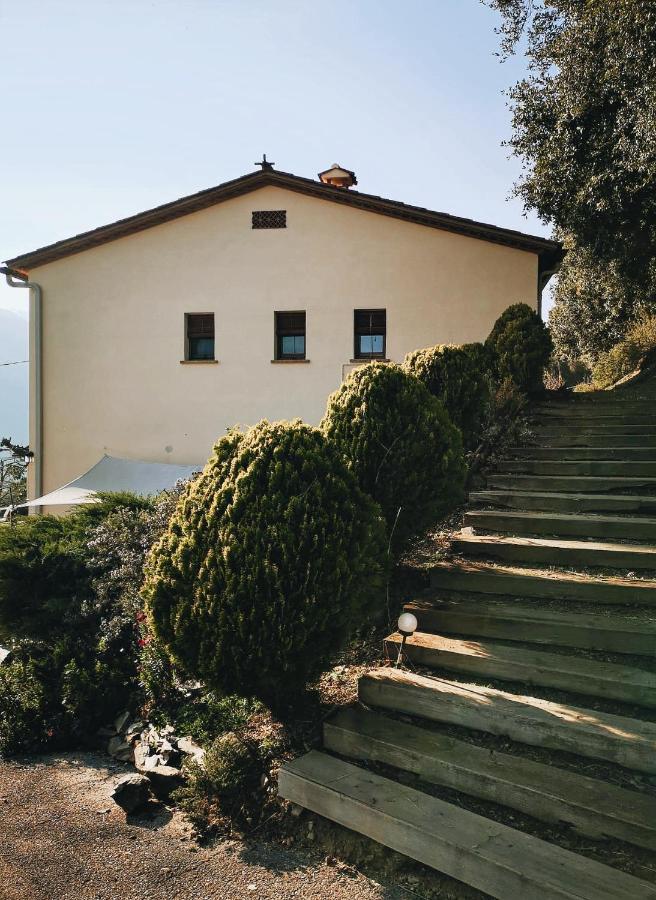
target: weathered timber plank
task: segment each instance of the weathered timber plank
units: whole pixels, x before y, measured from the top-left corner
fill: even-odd
[[[549,459],[523,459],[508,459],[501,461],[496,469],[497,474],[517,473],[522,474],[579,476],[610,477],[656,477],[656,461],[650,460],[608,460],[586,459],[582,460],[562,459],[557,460]]]
[[[469,599],[453,599],[437,597],[406,603],[405,608],[417,616],[421,631],[428,633],[449,633],[579,648],[646,656],[652,658],[656,655],[656,620],[652,617],[627,617],[619,614],[607,615],[569,612],[549,609],[542,606],[516,603],[478,603]]]
[[[561,447],[585,447],[589,448],[623,446],[634,441],[635,446],[656,448],[656,432],[644,435],[628,435],[613,432],[609,433],[602,429],[597,432],[578,430],[558,430],[554,428],[539,427],[534,429],[530,439],[532,444],[536,443],[554,448]]]
[[[520,742],[610,761],[628,768],[652,774],[656,773],[656,724],[488,688],[411,674],[399,670],[386,668],[372,671],[360,679],[358,688],[360,701],[366,705],[401,711],[407,714],[506,736]]]
[[[652,446],[642,446],[632,446],[566,447],[528,446],[511,448],[508,452],[513,458],[556,460],[562,460],[564,456],[569,460],[597,460],[656,461],[656,448]]]
[[[618,415],[625,416],[630,415],[640,419],[654,417],[653,403],[649,400],[643,401],[605,402],[598,401],[590,404],[576,403],[542,403],[533,407],[533,413],[537,415],[570,417],[575,418],[590,418],[594,420],[599,414],[608,417]]]
[[[285,764],[279,774],[279,791],[281,796],[371,838],[392,849],[502,900],[520,897],[524,900],[610,900],[655,900],[656,887],[613,869],[457,807],[317,751]]]
[[[584,657],[556,654],[530,648],[512,647],[486,640],[457,639],[418,631],[406,641],[404,655],[413,662],[423,666],[450,670],[468,675],[520,682],[530,685],[537,685],[655,708],[656,704],[656,674],[634,667],[591,660]],[[395,632],[386,639],[385,646],[390,658],[395,659],[401,642],[401,635]],[[406,609],[415,613],[418,607],[407,605]],[[457,618],[453,627],[459,628]]]
[[[490,556],[510,561],[569,566],[591,566],[628,569],[656,569],[656,546],[543,538],[529,538],[505,536],[457,534],[451,542],[455,552],[470,555]]]
[[[656,581],[642,581],[634,579],[599,577],[499,566],[473,561],[469,562],[443,562],[434,564],[430,571],[431,588],[530,598],[548,598],[614,605],[634,605],[651,606],[656,605]]]
[[[483,531],[503,532],[519,535],[539,534],[586,538],[591,537],[625,540],[648,541],[656,544],[656,518],[600,515],[594,514],[559,513],[544,511],[468,510],[464,517],[464,524]]]
[[[646,477],[613,477],[557,475],[546,476],[509,473],[492,473],[487,480],[487,484],[490,489],[553,491],[564,492],[596,493],[637,491],[656,494],[656,478]]]
[[[561,415],[541,413],[535,413],[530,416],[530,421],[536,424],[546,424],[556,427],[577,427],[622,430],[626,433],[636,433],[633,429],[651,429],[656,428],[655,415],[647,416],[636,414],[620,415],[598,415],[594,413],[586,415],[574,416],[565,414]],[[649,431],[641,431],[640,433],[649,433]],[[628,432],[624,429],[632,429]]]
[[[597,839],[612,837],[652,850],[656,850],[656,797],[622,789],[614,785],[520,757],[489,750],[449,736],[394,720],[362,708],[349,708],[339,712],[324,724],[324,747],[343,756],[382,763],[414,773],[424,780],[509,807],[544,821],[567,824],[583,835]]]
[[[469,503],[519,509],[579,513],[589,512],[638,513],[656,514],[656,496],[636,495],[566,493],[512,490],[482,490],[469,493]]]

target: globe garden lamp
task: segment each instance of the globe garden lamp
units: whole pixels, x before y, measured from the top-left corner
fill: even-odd
[[[395,667],[399,668],[403,656],[403,652],[406,640],[417,630],[418,625],[417,618],[411,613],[405,612],[399,617],[397,625],[398,631],[402,635],[402,639]]]

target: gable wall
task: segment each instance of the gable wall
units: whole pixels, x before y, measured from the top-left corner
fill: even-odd
[[[312,198],[276,187],[267,187],[202,211],[32,270],[30,277],[43,286],[44,491],[54,489],[87,469],[104,454],[183,463],[203,462],[216,438],[232,424],[299,416],[317,424],[353,353],[353,308],[387,308],[387,356],[398,362],[412,349],[442,343],[484,340],[496,318],[511,303],[523,301],[536,308],[537,255]],[[274,354],[274,310],[307,310],[307,364],[270,364]],[[217,365],[184,365],[184,312],[215,312]],[[251,230],[252,209],[287,209],[287,229]]]

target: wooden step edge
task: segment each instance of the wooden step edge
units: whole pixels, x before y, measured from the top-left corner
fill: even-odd
[[[640,460],[597,460],[593,459],[575,460],[529,459],[504,459],[495,466],[494,474],[502,475],[513,474],[570,476],[601,477],[644,477],[651,478],[656,477],[656,462]]]
[[[311,751],[303,757],[284,764],[279,775],[279,792],[282,797],[370,838],[398,852],[474,887],[499,900],[565,900],[656,900],[656,886],[473,813],[318,751]]]
[[[397,669],[382,668],[369,672],[360,678],[358,686],[358,700],[365,705],[392,710],[421,718],[453,724],[506,737],[519,742],[612,762],[627,768],[656,775],[656,725],[648,722],[489,688],[407,673]]]
[[[554,653],[531,647],[512,647],[484,638],[454,638],[443,635],[418,631],[405,642],[403,653],[405,658],[418,665],[460,673],[473,678],[486,678],[556,689],[571,693],[656,709],[656,674],[631,666]],[[403,637],[397,632],[385,638],[384,646],[389,659],[396,660]]]
[[[592,537],[611,540],[622,540],[629,539],[637,545],[648,546],[656,546],[656,519],[647,516],[643,517],[616,516],[594,512],[587,513],[565,512],[554,510],[521,510],[500,508],[502,509],[470,509],[464,514],[463,523],[465,527],[472,527],[478,531],[513,534],[517,536],[555,536],[584,540]]]
[[[416,616],[421,631],[426,633],[455,635],[506,641],[523,644],[537,644],[614,653],[632,656],[643,656],[653,659],[656,652],[656,636],[654,626],[644,620],[638,622],[623,620],[618,616],[603,617],[598,615],[554,612],[538,607],[513,605],[509,608],[501,604],[477,605],[468,598],[461,600],[423,600],[406,602],[404,609]]]
[[[570,522],[606,525],[624,524],[628,529],[632,526],[651,526],[656,528],[656,518],[650,517],[636,517],[601,514],[596,512],[586,513],[574,513],[546,510],[509,510],[489,509],[487,510],[467,510],[465,515],[477,519],[485,517],[503,517],[520,521],[533,520],[548,521],[553,520],[566,523]]]
[[[568,572],[557,572],[549,573],[539,569],[494,565],[481,562],[450,562],[436,562],[429,570],[432,588],[496,594],[518,597],[541,597],[588,602],[595,599],[601,604],[656,605],[656,581],[580,575]]]
[[[469,555],[477,554],[518,561],[542,563],[546,565],[565,565],[608,568],[655,570],[656,566],[656,546],[575,540],[512,536],[457,534],[452,540],[451,545],[454,552]]]
[[[555,482],[561,482],[570,487],[576,487],[577,485],[581,488],[590,487],[595,484],[600,483],[609,487],[625,487],[629,488],[656,487],[656,478],[651,476],[610,476],[588,475],[537,475],[533,473],[503,472],[491,472],[488,479],[489,483],[500,480],[515,482],[519,485],[532,481],[540,485],[546,486]],[[594,493],[594,488],[590,491],[578,490],[574,493]]]
[[[505,508],[512,508],[550,512],[566,511],[565,507],[571,507],[575,513],[598,512],[615,512],[638,513],[643,508],[650,512],[656,512],[656,496],[645,495],[601,494],[572,493],[552,491],[528,491],[508,489],[482,489],[469,492],[469,504],[501,505]]]
[[[656,850],[656,797],[631,791],[581,775],[528,759],[491,750],[433,731],[429,731],[362,708],[342,709],[324,724],[323,735],[325,748],[343,756],[385,764],[410,772],[429,782],[514,809],[543,821],[570,826],[579,834],[595,839],[616,838],[650,850]]]
[[[419,613],[428,612],[456,617],[476,617],[482,620],[515,620],[528,628],[543,626],[561,626],[567,629],[586,628],[625,635],[629,638],[645,634],[654,641],[653,651],[656,655],[656,619],[647,615],[640,616],[623,614],[621,611],[604,614],[596,612],[574,612],[537,605],[518,602],[493,601],[482,605],[472,598],[422,594],[418,599],[407,601],[404,605],[407,610],[415,610]]]

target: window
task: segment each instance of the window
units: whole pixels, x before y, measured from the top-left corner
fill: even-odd
[[[252,212],[252,229],[263,229],[286,228],[286,210],[263,210]]]
[[[215,360],[214,313],[203,313],[201,314],[186,314],[186,359],[191,361],[208,360]]]
[[[288,359],[304,359],[306,352],[305,342],[306,326],[306,312],[275,312],[276,345],[276,358],[281,360]]]
[[[354,355],[356,359],[377,358],[385,358],[386,348],[386,310],[354,310],[354,328],[355,348]]]

